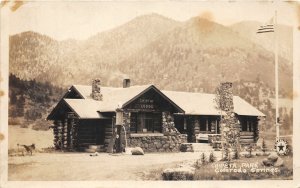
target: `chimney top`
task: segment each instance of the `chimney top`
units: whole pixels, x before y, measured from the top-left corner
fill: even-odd
[[[130,86],[130,81],[131,83],[130,79],[126,78],[127,79],[123,79],[123,88],[129,88]]]
[[[103,100],[103,96],[101,92],[101,83],[100,79],[93,79],[92,84],[92,90],[91,97],[95,100],[101,101]]]

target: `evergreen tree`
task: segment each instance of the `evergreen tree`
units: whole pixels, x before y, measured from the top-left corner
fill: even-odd
[[[206,162],[207,162],[205,153],[202,153],[201,156],[200,161],[201,159],[201,164],[206,164]]]
[[[265,139],[263,137],[262,144],[262,150],[265,155],[266,150],[267,152],[267,147],[265,141]]]
[[[20,96],[17,103],[17,109],[18,115],[19,117],[24,116],[24,112],[25,102],[25,98],[23,94],[21,95]]]
[[[216,158],[213,152],[211,152],[209,156],[209,162],[212,163],[216,161]]]

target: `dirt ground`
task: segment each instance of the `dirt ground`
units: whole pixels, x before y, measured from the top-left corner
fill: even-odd
[[[56,153],[36,153],[32,156],[19,156],[9,157],[8,172],[9,180],[39,180],[43,181],[48,180],[52,181],[93,180],[143,180],[143,177],[150,171],[158,168],[174,166],[183,162],[194,161],[200,158],[200,153],[150,153],[143,156],[136,156],[121,154],[123,155],[112,155],[105,153],[100,153],[99,156],[92,157],[87,153]]]
[[[88,153],[62,153],[58,152],[46,153],[40,153],[36,152],[31,156],[9,156],[8,165],[8,170],[9,180],[48,180],[52,181],[57,180],[59,181],[68,180],[142,180],[148,172],[154,169],[165,168],[187,161],[193,161],[200,158],[200,153],[158,153],[146,154],[142,156],[123,155],[113,156],[106,153],[101,153],[96,157],[90,157]],[[53,134],[51,130],[47,131],[36,131],[29,128],[21,128],[18,126],[9,126],[9,149],[17,150],[17,143],[28,145],[35,143],[37,150],[53,146]]]

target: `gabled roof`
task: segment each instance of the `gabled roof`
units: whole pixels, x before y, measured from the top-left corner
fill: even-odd
[[[79,118],[90,119],[96,119],[100,118],[101,119],[105,119],[109,117],[102,116],[104,115],[98,112],[98,111],[100,104],[100,102],[92,99],[63,99],[73,111],[77,114]]]
[[[192,115],[220,115],[221,111],[216,108],[216,103],[214,102],[215,96],[214,94],[196,93],[187,92],[165,91],[161,91],[182,108],[185,112],[185,114]],[[256,116],[266,116],[250,104],[248,103],[244,100],[237,96],[233,97],[234,108],[234,112],[239,115]]]
[[[224,113],[217,109],[214,100],[215,96],[214,94],[196,93],[187,92],[165,91],[160,91],[154,85],[133,86],[125,88],[101,87],[101,92],[103,96],[103,101],[99,101],[93,100],[90,95],[92,91],[92,87],[83,85],[73,85],[69,91],[76,91],[83,99],[73,99],[63,98],[57,106],[63,102],[77,114],[81,118],[106,118],[100,112],[115,112],[117,108],[122,108],[149,90],[154,89],[158,93],[165,99],[169,101],[178,111],[184,113],[188,115],[219,115]],[[234,96],[233,100],[234,104],[234,112],[239,115],[254,116],[265,116],[264,114],[248,103],[244,100],[237,96]],[[57,107],[55,108],[48,117],[53,116],[53,111],[55,111]]]
[[[101,87],[101,92],[103,96],[103,100],[101,101],[97,101],[98,109],[99,112],[112,112],[116,110],[118,108],[122,108],[146,92],[151,89],[153,89],[158,93],[164,98],[170,102],[176,108],[181,112],[184,112],[179,106],[172,101],[153,85],[143,85],[141,86],[133,86],[126,88]],[[89,100],[93,100],[90,95],[92,91],[92,86],[74,85],[73,87],[84,99]]]

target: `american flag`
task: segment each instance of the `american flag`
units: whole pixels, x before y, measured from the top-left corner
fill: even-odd
[[[259,29],[257,31],[258,34],[261,33],[274,32],[274,18],[271,18],[268,22],[263,25],[261,25]]]

